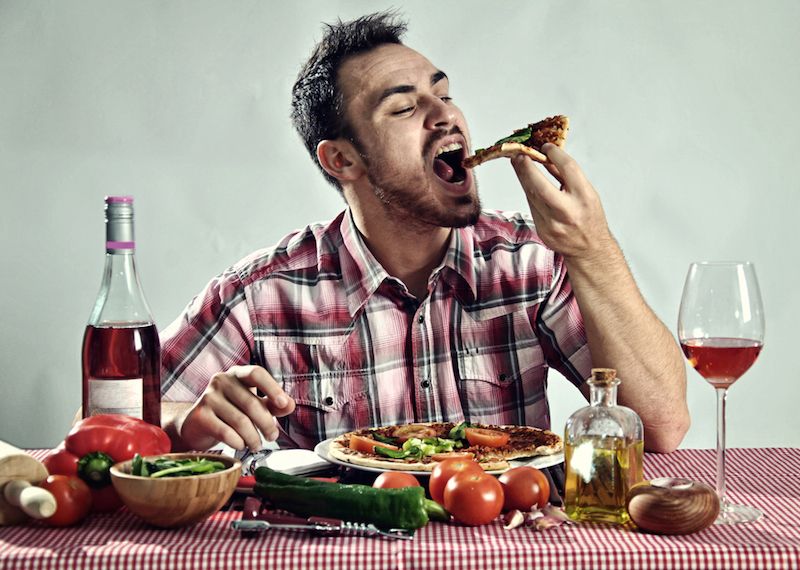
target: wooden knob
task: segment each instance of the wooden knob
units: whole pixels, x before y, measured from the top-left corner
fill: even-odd
[[[717,519],[720,509],[720,502],[715,490],[703,483],[682,478],[659,478],[636,485],[630,489],[627,498],[627,509],[630,517],[637,527],[645,531],[657,534],[689,534],[702,530],[710,525]]]

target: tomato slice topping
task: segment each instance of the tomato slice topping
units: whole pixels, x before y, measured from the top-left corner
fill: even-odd
[[[482,446],[494,448],[505,446],[509,442],[510,436],[508,433],[482,428],[465,428],[465,437],[471,446]]]
[[[365,436],[351,435],[349,442],[349,447],[355,451],[363,453],[374,454],[376,447],[382,447],[393,450],[399,450],[399,448],[390,444],[379,442],[371,438]]]

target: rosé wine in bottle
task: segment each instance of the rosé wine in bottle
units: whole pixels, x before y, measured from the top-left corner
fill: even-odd
[[[106,413],[131,415],[160,427],[160,347],[157,329],[142,290],[136,269],[133,228],[133,198],[125,196],[106,198],[106,259],[102,283],[84,334],[82,353],[82,403],[83,417]]]

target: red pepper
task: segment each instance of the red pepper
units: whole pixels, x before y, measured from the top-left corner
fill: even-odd
[[[143,456],[160,455],[170,452],[171,446],[170,439],[162,429],[139,419],[123,415],[104,414],[88,417],[76,423],[60,446],[42,462],[50,474],[77,475],[87,482],[92,491],[93,506],[92,510],[96,512],[108,512],[118,509],[122,504],[111,483],[109,469],[115,463],[130,459],[137,453]]]

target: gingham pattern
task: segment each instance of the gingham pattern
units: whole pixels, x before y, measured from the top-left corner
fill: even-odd
[[[443,570],[450,568],[495,569],[661,569],[787,569],[800,567],[800,492],[798,488],[800,449],[729,449],[728,474],[730,499],[760,507],[766,514],[761,521],[744,525],[712,527],[690,536],[654,536],[610,526],[594,525],[569,525],[538,533],[524,527],[506,532],[499,521],[482,527],[464,527],[453,524],[433,523],[417,532],[412,542],[350,537],[325,538],[289,531],[270,531],[253,539],[243,539],[229,526],[241,513],[221,512],[190,528],[167,530],[150,529],[125,511],[109,515],[93,515],[79,527],[70,529],[49,529],[38,524],[0,529],[0,569],[132,568],[141,569],[195,568],[200,569],[316,570],[337,568],[365,570],[394,568]],[[669,455],[646,454],[645,477],[680,476],[713,483],[714,457],[713,450],[681,450]],[[34,453],[40,459],[46,452]]]
[[[589,375],[591,363],[582,320],[561,258],[541,243],[528,216],[485,211],[475,226],[453,230],[442,264],[431,272],[428,297],[416,300],[401,282],[390,276],[372,255],[347,210],[330,223],[313,225],[285,237],[277,246],[254,253],[212,281],[175,322],[162,332],[162,390],[165,401],[196,401],[213,375],[234,365],[258,364],[266,368],[298,404],[294,413],[281,419],[281,446],[312,448],[317,442],[358,428],[426,421],[470,421],[482,423],[529,425],[548,429],[550,421],[546,393],[548,369],[554,367],[578,386]]]

